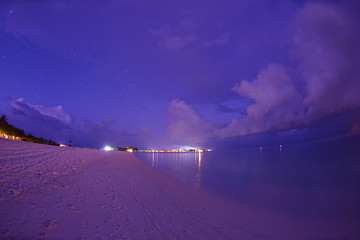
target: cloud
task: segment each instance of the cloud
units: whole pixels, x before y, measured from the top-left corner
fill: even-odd
[[[157,31],[152,31],[153,35],[160,37],[160,40],[158,41],[158,45],[167,49],[170,50],[176,51],[181,49],[187,46],[195,41],[195,34],[191,34],[181,35],[171,34],[168,32],[164,30],[159,30]]]
[[[24,129],[27,133],[31,133],[36,136],[40,137],[41,136],[55,140],[63,139],[71,132],[71,128],[72,120],[68,117],[70,116],[62,107],[48,108],[39,105],[35,105],[28,103],[22,98],[12,101],[12,108],[8,116],[9,122],[19,128]]]
[[[250,105],[247,109],[246,117],[242,119],[234,119],[228,127],[219,131],[220,136],[223,137],[242,136],[257,133],[262,133],[274,130],[285,130],[294,127],[298,119],[302,117],[302,112],[298,110],[302,103],[301,98],[289,76],[285,67],[277,64],[272,64],[259,73],[256,79],[251,82],[244,80],[239,84],[232,88],[232,90],[245,97],[252,99],[254,99],[255,103]]]
[[[68,124],[72,122],[73,121],[73,117],[68,113],[65,110],[62,106],[52,107],[45,107],[41,105],[35,105],[25,102],[24,98],[20,98],[13,102],[14,107],[19,109],[27,105],[28,107],[37,111],[41,114],[50,117],[52,117],[66,124]]]
[[[229,32],[226,32],[224,33],[220,36],[214,39],[207,41],[203,42],[202,45],[206,47],[216,46],[219,45],[223,45],[227,43],[228,43],[230,34]]]
[[[105,144],[118,145],[130,145],[141,144],[141,142],[137,141],[139,135],[129,133],[120,129],[112,128],[114,121],[113,119],[106,119],[99,121],[94,121],[85,119],[80,123],[76,123],[68,112],[62,106],[52,107],[46,107],[41,105],[37,105],[26,102],[24,98],[20,98],[12,102],[12,109],[7,115],[10,123],[20,128],[25,130],[26,133],[31,133],[35,136],[49,138],[60,143],[68,143],[69,139],[73,141],[74,146],[87,147],[100,147]]]
[[[104,131],[108,129],[114,122],[114,120],[112,119],[106,119],[102,121],[98,122],[89,120],[88,119],[84,119],[84,125],[89,129],[90,129],[94,131]]]
[[[309,125],[329,118],[336,115],[348,112],[360,107],[359,80],[360,72],[359,68],[360,64],[360,33],[358,28],[354,26],[354,21],[358,20],[356,15],[352,15],[343,7],[329,3],[311,2],[306,4],[304,8],[299,11],[291,55],[298,63],[298,67],[290,69],[280,64],[270,64],[258,74],[257,78],[252,81],[242,81],[231,89],[240,95],[255,101],[248,107],[246,117],[239,119],[235,119],[225,128],[215,131],[221,137],[233,137],[264,133],[270,131],[288,130]]]
[[[152,35],[158,38],[157,44],[161,47],[173,51],[177,51],[186,47],[195,42],[196,38],[195,32],[196,26],[192,21],[188,20],[182,20],[175,23],[166,25],[150,32]]]
[[[213,132],[217,125],[216,123],[212,123],[208,121],[203,118],[189,105],[188,105],[183,101],[174,98],[171,102],[168,108],[168,115],[170,123],[168,129],[168,133],[171,141],[172,141],[176,144],[202,144],[210,140],[213,136]]]
[[[138,135],[129,133],[126,131],[120,129],[116,129],[112,127],[114,120],[110,119],[106,119],[101,121],[95,121],[87,119],[84,119],[82,123],[76,126],[76,133],[74,136],[77,142],[82,142],[84,146],[94,146],[94,142],[96,146],[112,145],[113,146],[120,146],[137,145],[141,142],[137,141]]]
[[[359,72],[360,60],[360,32],[358,27],[354,27],[353,22],[357,19],[347,13],[345,9],[333,4],[317,3],[306,4],[306,7],[300,11],[298,19],[298,28],[297,33],[294,38],[294,53],[301,61],[299,67],[299,71],[302,75],[305,86],[305,90],[304,107],[307,112],[307,117],[313,119],[317,119],[344,112],[357,107],[360,105],[360,95],[357,93],[360,88]]]
[[[232,108],[222,104],[220,104],[216,107],[216,111],[220,113],[236,113],[245,114],[246,112],[241,108]]]
[[[158,42],[158,45],[167,49],[170,50],[176,51],[186,47],[190,45],[191,44],[195,43],[196,39],[196,35],[193,32],[189,31],[184,32],[180,30],[175,33],[174,32],[170,27],[155,31],[152,31],[152,34],[161,38]],[[206,41],[205,41],[200,44],[205,47],[219,46],[228,43],[230,34],[229,32],[225,32],[216,38]],[[190,29],[194,28],[194,26],[191,26]]]

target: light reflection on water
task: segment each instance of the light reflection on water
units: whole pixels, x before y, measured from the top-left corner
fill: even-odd
[[[190,182],[197,186],[262,208],[268,208],[286,214],[301,217],[308,217],[324,219],[334,219],[351,224],[355,222],[360,222],[360,144],[359,137],[322,142],[284,146],[275,148],[247,149],[228,151],[173,153],[137,153],[136,155],[152,166],[157,168],[182,180]]]
[[[204,152],[181,152],[177,153],[161,152],[150,152],[146,153],[136,153],[137,156],[144,160],[152,166],[163,170],[168,173],[173,174],[182,180],[199,183],[200,181],[200,171],[202,163],[203,156]]]

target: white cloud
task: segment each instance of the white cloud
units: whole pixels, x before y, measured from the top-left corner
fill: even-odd
[[[220,137],[231,137],[262,133],[270,131],[286,130],[309,125],[316,122],[360,107],[360,96],[358,92],[360,88],[360,49],[359,45],[360,39],[360,32],[358,28],[354,28],[353,22],[358,18],[339,6],[328,3],[312,2],[306,4],[304,8],[299,11],[294,39],[292,54],[299,62],[297,68],[291,71],[296,74],[290,75],[284,66],[277,64],[270,64],[258,74],[257,78],[252,81],[243,81],[232,89],[240,95],[254,100],[254,103],[247,107],[247,115],[241,119],[235,119],[225,128],[215,131]]]
[[[213,137],[213,132],[216,127],[216,124],[209,122],[203,118],[189,105],[188,105],[183,101],[177,99],[173,99],[168,108],[168,115],[170,122],[168,129],[168,133],[172,141],[175,141],[176,144],[199,144],[203,143],[207,141]]]
[[[36,105],[26,102],[24,98],[18,98],[13,105],[15,108],[19,108],[21,106],[18,104],[16,104],[16,102],[25,104],[29,107],[36,110],[37,111],[43,115],[47,116],[52,117],[66,124],[68,124],[72,122],[73,121],[73,117],[69,113],[65,111],[64,107],[60,106],[54,107],[45,107],[41,105]]]

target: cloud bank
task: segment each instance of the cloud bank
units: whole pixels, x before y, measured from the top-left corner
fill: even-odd
[[[52,107],[44,107],[46,106],[32,104],[28,102],[23,98],[20,98],[12,102],[12,110],[7,114],[10,123],[22,129],[27,133],[31,133],[36,136],[39,137],[49,138],[58,142],[67,144],[71,140],[75,146],[86,147],[101,147],[107,144],[114,145],[131,145],[136,143],[139,144],[138,137],[136,134],[131,134],[120,129],[111,128],[114,121],[113,119],[105,119],[101,121],[96,121],[85,119],[80,123],[75,122],[71,114],[66,111],[62,106]]]
[[[299,11],[296,23],[296,32],[293,39],[293,47],[291,55],[297,63],[297,67],[289,69],[280,64],[270,64],[259,73],[253,81],[244,80],[232,88],[233,91],[246,98],[253,99],[254,103],[248,107],[246,117],[239,119],[235,119],[225,128],[216,130],[217,135],[223,138],[265,133],[271,131],[286,130],[306,126],[355,109],[360,107],[360,96],[358,92],[360,88],[360,49],[359,45],[360,39],[359,29],[353,25],[359,20],[358,16],[347,10],[346,5],[336,5],[332,3],[316,2],[311,2],[306,4],[304,8]]]
[[[45,107],[41,105],[37,105],[31,104],[26,102],[24,98],[20,98],[13,102],[13,106],[18,109],[20,109],[26,105],[28,109],[32,109],[37,111],[41,114],[45,116],[51,117],[56,119],[63,123],[68,124],[73,122],[73,117],[68,113],[65,110],[62,106],[52,107]]]
[[[191,106],[180,100],[175,99],[171,101],[167,111],[170,123],[168,129],[168,134],[172,142],[176,144],[183,145],[187,145],[190,143],[196,145],[203,144],[211,139],[213,135],[213,130],[218,127],[216,123],[212,123],[201,117]]]

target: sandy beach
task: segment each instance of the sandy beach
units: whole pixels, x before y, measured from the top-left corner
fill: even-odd
[[[0,239],[7,239],[341,239],[352,236],[346,229],[332,229],[328,223],[311,221],[307,219],[296,219],[244,205],[227,198],[206,191],[189,183],[183,182],[147,165],[131,153],[59,147],[5,140],[0,140]]]

